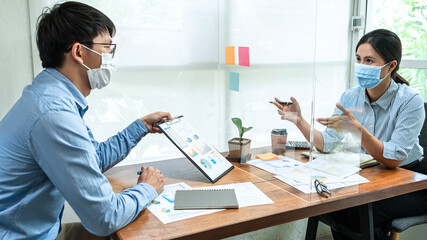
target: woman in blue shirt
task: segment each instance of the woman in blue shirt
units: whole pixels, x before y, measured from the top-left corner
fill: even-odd
[[[356,48],[356,59],[354,74],[360,85],[349,89],[343,93],[332,117],[326,118],[318,118],[317,121],[328,128],[322,132],[315,130],[314,135],[314,146],[321,151],[328,152],[333,150],[342,139],[341,132],[349,132],[361,137],[361,149],[389,168],[402,167],[413,170],[425,171],[420,166],[419,162],[423,154],[418,138],[425,119],[424,103],[422,97],[410,88],[408,82],[397,73],[402,55],[400,38],[392,32],[384,29],[379,29],[371,32],[362,37]],[[373,204],[375,239],[387,239],[391,226],[391,221],[395,218],[418,215],[427,213],[427,191],[421,191],[377,202]],[[293,104],[284,106],[274,102],[282,119],[291,121],[297,126],[306,138],[310,140],[310,124],[302,117],[300,107],[297,100],[291,96]],[[329,214],[333,219],[357,231],[359,224],[357,207],[336,212]],[[347,239],[348,237],[340,233],[333,231],[334,239]]]

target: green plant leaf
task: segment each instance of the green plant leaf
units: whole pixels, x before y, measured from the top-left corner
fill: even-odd
[[[239,118],[233,118],[231,119],[232,121],[236,126],[238,128],[239,134],[240,139],[241,139],[243,135],[242,120]]]
[[[242,120],[239,118],[232,118],[232,122],[236,125],[239,130],[240,131],[241,131],[242,125]]]
[[[249,128],[243,127],[242,126],[243,130],[243,134],[244,133],[252,129],[254,127],[247,127]]]

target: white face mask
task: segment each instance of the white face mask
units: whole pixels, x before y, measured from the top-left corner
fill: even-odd
[[[110,83],[111,79],[112,78],[115,71],[115,65],[113,59],[113,54],[109,53],[103,53],[101,54],[89,48],[84,45],[82,45],[82,46],[91,51],[101,56],[102,58],[101,64],[100,68],[91,69],[84,64],[82,62],[81,64],[88,69],[87,73],[88,73],[89,82],[92,90],[96,88],[100,89],[106,86]]]

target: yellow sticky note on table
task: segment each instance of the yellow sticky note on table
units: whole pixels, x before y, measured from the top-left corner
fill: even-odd
[[[233,46],[226,46],[225,49],[225,64],[228,65],[235,65],[235,47]]]
[[[266,153],[264,154],[256,155],[256,158],[259,159],[264,160],[262,161],[273,160],[279,159],[277,155],[272,153]]]

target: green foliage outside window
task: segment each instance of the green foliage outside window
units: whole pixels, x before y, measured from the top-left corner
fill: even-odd
[[[392,0],[375,0],[372,22],[374,28],[386,28],[396,33],[401,38],[403,47],[403,59],[422,59],[427,60],[427,0]],[[427,101],[427,69],[419,69],[401,68],[398,73],[405,78],[410,84],[410,86],[422,95],[425,101]]]

